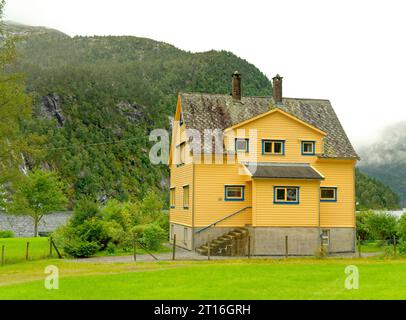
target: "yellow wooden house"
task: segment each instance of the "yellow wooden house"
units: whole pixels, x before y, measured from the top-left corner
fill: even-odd
[[[287,251],[293,255],[312,255],[323,247],[330,252],[353,252],[355,248],[355,164],[358,157],[328,100],[282,98],[282,79],[279,75],[273,78],[273,97],[246,97],[241,95],[241,75],[236,71],[232,76],[231,95],[192,93],[180,93],[174,118],[170,154],[170,226],[171,240],[176,233],[176,244],[185,248],[207,254],[210,247],[211,254],[246,254],[248,247],[252,255],[283,255]]]

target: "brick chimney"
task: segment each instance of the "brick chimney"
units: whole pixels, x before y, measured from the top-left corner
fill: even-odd
[[[278,73],[273,79],[273,97],[276,104],[281,104],[282,102],[282,83],[283,77],[281,77]]]
[[[241,100],[241,74],[237,71],[235,71],[232,76],[232,94],[233,99],[237,100]]]

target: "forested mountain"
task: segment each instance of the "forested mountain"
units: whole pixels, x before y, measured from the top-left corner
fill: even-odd
[[[360,152],[362,159],[360,167],[363,172],[380,180],[389,186],[400,195],[402,206],[406,208],[406,123],[405,121],[389,127],[382,133],[382,139],[368,147],[361,149]]]
[[[360,210],[371,209],[386,209],[393,210],[400,209],[400,197],[389,187],[383,183],[376,179],[362,173],[361,173],[359,169],[356,169],[356,200],[358,204],[356,208]]]
[[[17,62],[10,71],[26,74],[27,90],[33,95],[35,118],[24,125],[25,132],[45,137],[40,157],[26,159],[29,167],[40,165],[57,170],[69,186],[69,196],[72,201],[84,195],[99,199],[114,198],[121,200],[142,197],[151,188],[166,191],[168,172],[166,166],[153,166],[148,157],[150,145],[148,135],[151,130],[157,128],[169,128],[179,91],[230,93],[231,75],[237,69],[243,74],[243,95],[272,95],[272,88],[270,80],[253,65],[229,52],[223,51],[212,51],[201,53],[192,53],[180,50],[169,44],[148,39],[127,36],[115,37],[70,37],[58,31],[40,27],[31,27],[7,22],[6,32],[19,37]],[[396,202],[395,196],[382,185],[357,173],[357,190],[358,200],[362,206],[379,208]]]
[[[169,128],[169,116],[173,116],[178,91],[200,91],[216,93],[229,93],[232,71],[239,70],[243,75],[243,89],[245,95],[269,95],[272,91],[271,82],[257,68],[231,53],[213,51],[194,54],[180,50],[169,44],[136,37],[71,37],[51,29],[30,27],[9,23],[6,28],[8,32],[22,37],[18,45],[18,60],[12,71],[17,71],[26,74],[28,91],[34,95],[34,109],[37,117],[26,126],[27,132],[35,132],[47,137],[43,158],[37,161],[28,158],[28,165],[33,166],[38,162],[57,170],[70,186],[71,200],[83,195],[100,198],[113,197],[120,199],[143,196],[150,187],[161,189],[166,187],[167,167],[151,165],[148,157],[150,144],[147,137],[151,130],[157,128]],[[100,144],[118,140],[129,140],[118,144]]]

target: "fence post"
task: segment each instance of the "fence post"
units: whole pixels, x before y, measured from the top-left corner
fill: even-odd
[[[362,237],[358,236],[358,257],[361,258],[361,238]]]
[[[208,260],[210,260],[210,241],[207,242],[208,252]]]
[[[288,252],[288,237],[286,234],[285,239],[285,258],[288,258],[289,253]]]
[[[136,237],[135,232],[133,235],[133,256],[135,263],[137,259],[137,255],[136,248],[137,248]]]
[[[176,234],[174,234],[173,239],[173,249],[172,256],[172,260],[175,260],[176,250]]]
[[[51,242],[53,246],[54,247],[59,259],[62,259],[62,256],[59,251],[55,243],[51,237]]]
[[[29,260],[29,243],[27,240],[26,247],[26,260]]]
[[[51,259],[52,257],[52,253],[53,255],[52,248],[52,237],[49,237],[49,253]]]
[[[393,236],[394,250],[394,255],[396,258],[397,252],[397,245],[396,236]]]
[[[252,257],[251,256],[251,243],[250,245],[251,241],[251,237],[249,235],[248,238],[248,258]]]
[[[2,247],[1,258],[1,265],[4,265],[5,263],[5,246],[3,243]]]

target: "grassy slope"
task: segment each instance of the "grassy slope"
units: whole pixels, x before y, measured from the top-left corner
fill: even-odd
[[[25,264],[20,268],[9,266],[3,268],[0,277],[0,299],[402,299],[406,298],[406,260],[332,260],[303,259],[279,260],[254,260],[195,262],[173,262],[122,264],[96,264],[53,261],[34,262]],[[60,269],[60,289],[51,291],[43,289],[43,268],[48,264],[58,265]],[[346,265],[358,265],[360,273],[360,290],[348,290],[344,288],[345,275],[344,270]]]

